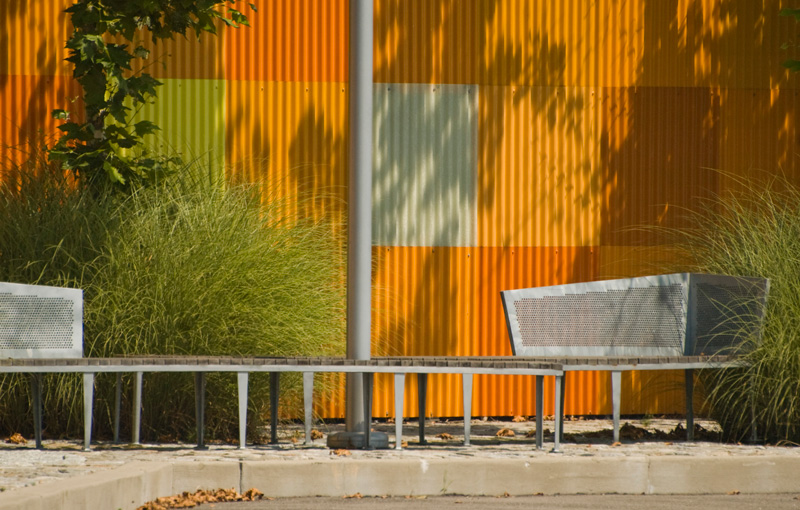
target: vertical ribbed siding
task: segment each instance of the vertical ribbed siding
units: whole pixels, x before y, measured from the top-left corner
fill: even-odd
[[[3,0],[0,4],[0,75],[71,75],[71,69],[64,60],[68,55],[64,47],[68,32],[68,19],[63,10],[72,4],[71,0]]]
[[[292,211],[317,218],[325,214],[337,224],[343,221],[346,208],[347,150],[347,94],[345,85],[334,83],[290,83],[247,81],[229,81],[227,85],[225,114],[226,118],[226,160],[231,178],[267,183],[277,199],[290,199]]]
[[[475,244],[476,234],[475,186],[477,161],[478,91],[476,86],[408,84],[378,84],[374,86],[373,159],[373,244],[401,246],[469,246]]]
[[[230,80],[245,80],[299,82],[347,82],[348,14],[348,2],[344,0],[262,0],[254,2],[258,8],[258,13],[242,7],[249,18],[251,27],[225,31],[225,77]]]
[[[721,101],[721,123],[719,146],[722,190],[740,187],[735,178],[730,178],[726,173],[765,182],[772,179],[777,172],[796,182],[800,181],[800,161],[798,154],[797,114],[800,103],[797,91],[780,89],[764,90],[722,90]]]
[[[483,86],[480,95],[480,165],[478,180],[479,246],[587,246],[599,244],[600,231],[600,104],[597,91],[592,89],[537,87],[505,87]]]
[[[374,12],[375,21],[374,82],[384,83],[470,84],[478,82],[481,19],[486,9],[486,2],[479,0],[376,0]]]
[[[376,227],[373,353],[382,354],[508,354],[508,342],[498,294],[501,289],[657,273],[680,264],[671,250],[636,228],[643,225],[686,226],[676,210],[697,208],[698,199],[734,186],[734,181],[707,168],[758,178],[778,171],[800,180],[795,122],[798,80],[778,65],[792,54],[779,46],[794,39],[799,25],[778,14],[782,1],[722,2],[715,0],[565,0],[375,0],[375,81]],[[294,197],[294,212],[343,222],[346,206],[348,3],[344,0],[261,0],[256,13],[248,12],[253,27],[222,31],[220,38],[159,43],[153,54],[166,62],[147,69],[166,81],[159,103],[145,113],[162,125],[166,142],[190,152],[224,151],[231,179],[266,180],[279,197]],[[0,144],[16,146],[31,139],[39,129],[55,132],[50,109],[67,106],[80,90],[73,81],[49,76],[70,74],[62,44],[67,37],[66,0],[37,1],[10,0],[0,3]],[[623,413],[680,413],[683,399],[674,376],[634,373],[624,376]],[[532,414],[534,389],[533,378],[476,377],[474,411],[478,415]],[[610,413],[607,373],[569,374],[567,413]],[[460,378],[442,377],[432,380],[429,415],[460,414]],[[378,378],[375,414],[392,413],[391,378]],[[319,405],[325,416],[342,416],[342,395]],[[421,198],[403,196],[405,187],[414,185]],[[469,102],[458,102],[464,89],[476,92]],[[545,390],[551,414],[552,382],[548,379]],[[414,415],[416,403],[410,397],[405,413]]]
[[[153,44],[150,33],[146,32],[137,33],[134,44],[124,43],[135,48],[139,44],[151,52],[147,60],[141,61],[133,61],[134,71],[142,70],[159,79],[224,79],[223,42],[229,31],[219,26],[217,36],[203,32],[199,39],[193,32],[187,32],[186,37],[178,35],[172,39],[160,40]],[[242,30],[248,29],[242,26]]]
[[[59,76],[0,76],[0,162],[9,161],[20,163],[26,159],[34,147],[41,148],[41,136],[51,142],[61,133],[55,128],[60,123],[51,118],[52,109],[63,108],[73,112],[73,119],[80,121],[82,113],[81,102],[72,103],[72,99],[80,96],[80,86],[70,78]]]
[[[154,104],[147,105],[140,113],[140,118],[155,122],[161,129],[157,134],[147,137],[147,143],[166,154],[177,150],[188,161],[197,161],[202,165],[221,172],[224,164],[225,144],[224,112],[225,104],[225,80],[188,80],[168,79],[162,81],[163,86],[158,89],[158,98]]]
[[[687,210],[695,210],[718,190],[718,173],[712,169],[719,168],[719,96],[712,90],[700,88],[604,89],[602,100],[602,193],[604,198],[600,241],[602,245],[657,244],[659,237],[639,228],[645,226],[680,228],[688,226]]]

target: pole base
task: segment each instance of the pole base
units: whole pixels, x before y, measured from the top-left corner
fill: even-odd
[[[336,432],[328,435],[327,444],[328,448],[345,449],[359,449],[364,447],[365,432],[346,432]],[[370,435],[370,443],[369,447],[372,449],[389,449],[389,439],[387,433],[373,431]]]

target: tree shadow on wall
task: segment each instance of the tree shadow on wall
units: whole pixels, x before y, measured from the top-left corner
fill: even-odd
[[[421,2],[385,2],[376,13],[376,51],[383,56],[375,73],[381,80],[411,81],[417,84],[376,83],[374,198],[376,244],[386,247],[396,246],[427,247],[413,251],[420,259],[399,264],[387,251],[395,248],[380,248],[377,259],[381,273],[418,268],[413,274],[389,274],[384,277],[407,288],[410,280],[416,284],[408,296],[393,288],[376,288],[381,308],[376,315],[390,317],[387,327],[379,327],[375,351],[390,354],[472,354],[465,338],[457,338],[466,320],[458,300],[470,299],[474,289],[465,289],[464,273],[453,246],[480,246],[476,217],[507,204],[497,204],[498,179],[504,179],[502,143],[507,134],[505,118],[524,106],[548,126],[578,140],[584,136],[575,118],[587,105],[581,96],[561,89],[566,62],[566,46],[552,42],[547,34],[533,32],[521,42],[502,37],[494,43],[492,22],[499,14],[499,1],[458,2],[440,0]],[[501,313],[499,298],[496,303],[476,303],[487,310],[474,310],[480,317]],[[507,101],[501,95],[508,84],[519,84],[519,93]],[[517,271],[517,267],[504,267],[501,258],[491,270],[498,274]],[[581,266],[564,269],[567,278],[586,272]],[[551,181],[563,180],[563,169],[552,168]],[[589,161],[581,161],[576,165],[587,175],[592,170]],[[551,226],[561,221],[561,210],[547,219]],[[539,196],[525,197],[531,207],[538,207]],[[510,246],[509,238],[497,239],[493,246]],[[504,334],[502,325],[492,329],[491,335]],[[471,84],[480,84],[480,102]],[[447,94],[456,97],[452,102],[440,98]],[[550,84],[537,90],[527,85]],[[455,160],[462,163],[462,168],[453,168]],[[505,346],[505,338],[497,338],[496,342]],[[469,150],[469,157],[457,159]]]

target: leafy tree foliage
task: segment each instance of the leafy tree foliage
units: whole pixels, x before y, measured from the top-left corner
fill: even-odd
[[[800,71],[800,60],[794,59],[788,59],[781,64],[792,72],[796,72]],[[800,9],[795,9],[785,8],[780,11],[780,15],[784,16],[793,17],[796,21],[800,21]],[[782,49],[788,49],[794,45],[787,43],[782,44]]]
[[[154,99],[160,82],[146,72],[134,73],[131,64],[137,59],[143,60],[149,58],[149,50],[140,44],[134,44],[134,38],[149,35],[153,43],[179,35],[200,37],[203,32],[217,34],[216,22],[220,21],[231,27],[249,24],[246,15],[234,8],[237,0],[78,0],[65,11],[71,16],[73,31],[66,44],[73,67],[73,77],[82,85],[85,114],[83,123],[74,121],[67,110],[55,110],[52,116],[65,121],[59,127],[63,134],[50,152],[50,157],[89,181],[99,179],[121,184],[152,179],[179,163],[179,158],[153,154],[142,146],[143,137],[160,129],[154,123],[144,120],[135,121],[135,114],[144,104]],[[252,2],[249,8],[256,10]]]

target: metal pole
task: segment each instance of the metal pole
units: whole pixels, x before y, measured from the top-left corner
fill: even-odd
[[[349,137],[350,141],[348,186],[349,192],[348,249],[347,282],[347,357],[351,359],[369,359],[371,354],[371,290],[372,166],[373,29],[373,0],[350,0],[349,7],[350,34],[349,49]],[[347,380],[346,403],[346,431],[351,432],[363,431],[366,424],[363,403],[364,388],[361,374],[349,374]]]

